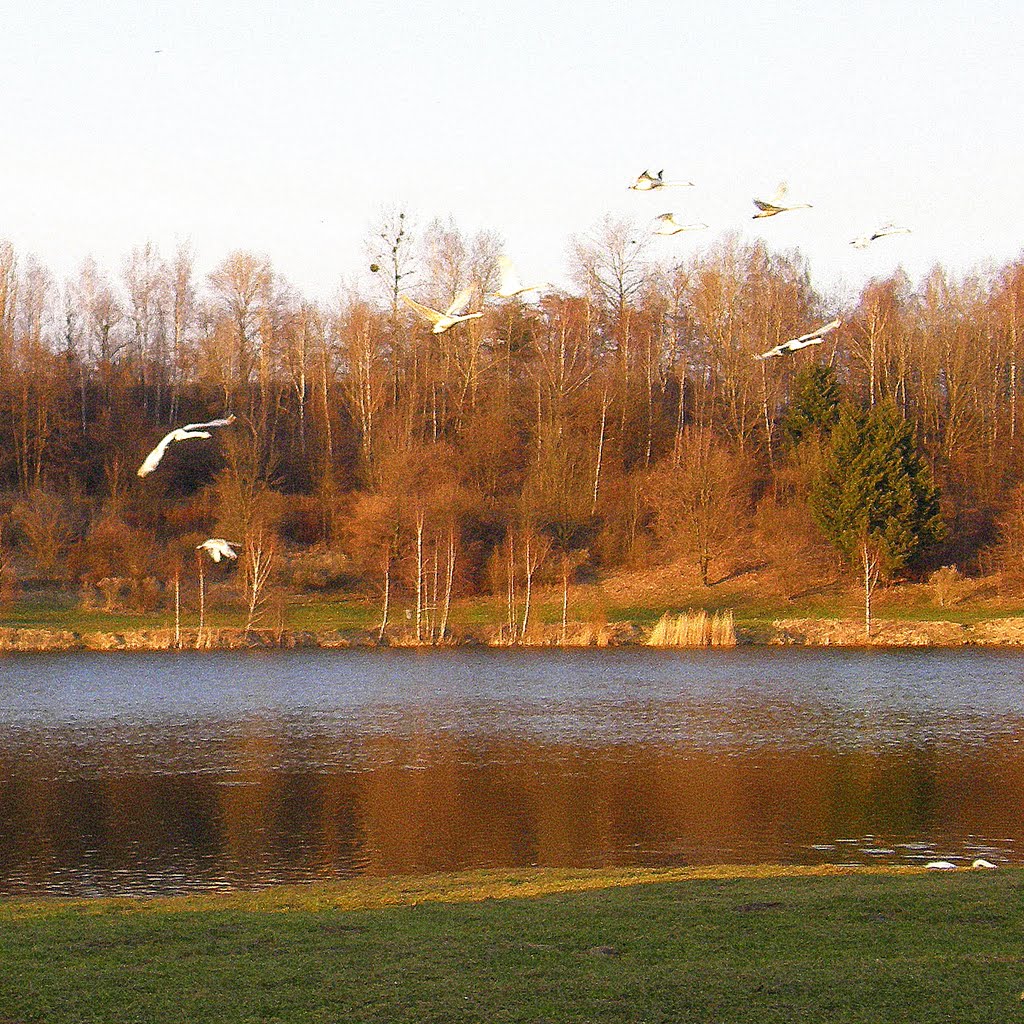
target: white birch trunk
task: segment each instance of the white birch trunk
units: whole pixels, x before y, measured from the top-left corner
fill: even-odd
[[[421,510],[417,510],[415,524],[416,532],[416,597],[415,620],[415,635],[417,644],[422,643],[423,595],[424,582],[423,563],[423,546],[424,514]]]
[[[382,642],[384,638],[389,616],[390,584],[390,546],[385,557],[384,576],[384,592],[382,614],[382,619],[378,636],[378,642]]]
[[[204,627],[205,615],[205,586],[204,565],[201,553],[197,553],[197,557],[199,570],[199,621],[196,639],[196,648],[199,649],[201,645]]]
[[[524,563],[525,573],[524,611],[520,636],[525,639],[527,631],[531,606],[532,578],[535,567],[531,563],[531,539],[528,534],[525,541]]]
[[[454,577],[455,553],[454,529],[449,531],[444,604],[439,633],[439,640],[443,642],[447,631]]]
[[[599,485],[602,468],[603,456],[603,450],[605,439],[608,401],[606,390],[602,397],[600,426],[592,498],[592,514],[596,513],[599,491]]]

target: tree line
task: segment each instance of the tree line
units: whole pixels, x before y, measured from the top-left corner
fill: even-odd
[[[186,248],[167,258],[149,245],[132,250],[114,277],[87,260],[75,278],[60,283],[37,261],[0,242],[0,585],[9,597],[29,574],[64,581],[99,600],[101,580],[113,580],[107,601],[160,602],[173,573],[194,574],[194,544],[218,535],[277,554],[278,571],[291,587],[343,587],[412,608],[417,635],[442,635],[453,598],[492,593],[506,601],[510,637],[528,626],[534,586],[685,558],[710,586],[739,555],[775,571],[782,592],[794,596],[834,571],[837,556],[856,557],[830,528],[824,482],[851,430],[836,431],[844,416],[887,416],[912,450],[936,510],[911,527],[921,542],[878,564],[883,575],[957,564],[964,571],[1013,570],[1024,547],[1021,380],[1024,261],[958,278],[938,266],[915,285],[901,270],[868,282],[853,300],[817,292],[804,256],[728,235],[680,260],[666,261],[632,224],[608,220],[570,242],[571,288],[545,290],[536,301],[493,299],[502,240],[492,233],[463,234],[451,220],[416,226],[404,212],[388,211],[367,237],[367,281],[326,303],[307,300],[262,255],[235,251],[202,278]],[[139,481],[135,468],[167,428],[229,413],[238,421],[211,441],[173,445],[157,473]],[[439,335],[399,301],[403,292],[438,310],[469,285],[484,316]],[[836,316],[843,324],[814,348],[766,361],[753,357]]]

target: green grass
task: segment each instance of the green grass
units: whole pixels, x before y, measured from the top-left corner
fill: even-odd
[[[716,878],[626,886],[543,896],[440,903],[421,890],[414,905],[343,909],[320,889],[289,890],[285,898],[195,898],[180,903],[0,904],[0,1020],[23,1022],[372,1022],[665,1022],[890,1022],[988,1024],[1024,1016],[1024,912],[1018,871]]]
[[[732,610],[739,635],[749,640],[767,639],[772,633],[772,623],[779,619],[841,619],[859,621],[863,614],[862,595],[854,588],[816,593],[792,601],[769,593],[734,588],[727,582],[709,588],[682,586],[670,595],[652,595],[637,601],[606,601],[589,590],[569,602],[569,622],[630,622],[649,629],[665,611],[676,613],[699,608],[711,613]],[[108,633],[173,627],[173,613],[167,610],[149,613],[112,613],[77,608],[75,595],[51,593],[45,597],[31,595],[0,611],[0,626]],[[927,587],[879,589],[872,606],[875,618],[905,621],[947,621],[969,625],[1024,613],[1020,602],[990,597],[947,607],[938,606]],[[380,623],[380,604],[357,598],[314,597],[288,600],[283,624],[295,630],[339,630],[354,636],[376,631]],[[482,634],[492,632],[506,621],[506,609],[500,599],[485,596],[452,603],[448,624],[455,633]],[[547,593],[537,595],[531,614],[532,623],[558,624],[562,615],[561,596]],[[217,606],[208,610],[207,626],[241,628],[247,616],[244,607]],[[406,605],[396,601],[391,610],[390,627],[393,632],[407,626]],[[194,610],[182,611],[181,626],[194,629],[198,620]],[[262,625],[276,626],[276,613],[268,612]]]
[[[379,628],[381,609],[358,601],[316,600],[290,604],[286,613],[286,622],[289,627],[294,629],[315,631],[337,629],[344,631],[365,631]]]

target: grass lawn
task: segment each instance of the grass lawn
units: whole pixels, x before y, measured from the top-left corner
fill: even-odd
[[[606,592],[599,584],[572,588],[566,615],[571,623],[630,622],[648,629],[667,611],[673,613],[702,609],[710,613],[731,610],[737,630],[745,641],[764,642],[774,634],[773,623],[780,619],[838,619],[859,622],[863,615],[863,593],[855,586],[835,586],[789,601],[757,574],[745,574],[705,588],[685,576],[677,579],[663,571],[649,578],[636,572]],[[0,626],[109,633],[174,627],[173,612],[166,609],[149,613],[113,612],[80,609],[75,593],[50,592],[28,595],[0,610]],[[930,585],[904,585],[877,589],[873,604],[874,617],[908,622],[945,621],[968,625],[1024,614],[1022,601],[993,596],[993,586],[980,586],[976,596],[953,605],[939,606]],[[354,595],[306,595],[287,599],[282,624],[294,630],[339,631],[355,637],[375,634],[380,624],[381,605]],[[487,635],[507,621],[506,607],[500,598],[481,596],[452,602],[448,623],[453,632]],[[530,622],[556,625],[562,621],[561,588],[546,588],[535,593]],[[209,627],[242,628],[246,619],[246,610],[240,604],[208,606],[206,622]],[[394,600],[389,614],[392,636],[411,626],[409,601]],[[197,610],[186,606],[181,615],[182,628],[196,628]],[[270,628],[282,621],[274,611],[261,624]]]
[[[1003,1022],[1024,1017],[1024,908],[1019,871],[932,873],[824,873],[796,869],[776,875],[732,871],[649,874],[647,884],[620,884],[638,876],[576,872],[575,880],[555,872],[483,873],[405,883],[367,881],[152,902],[0,903],[0,1021],[7,1022],[419,1022],[843,1022]]]

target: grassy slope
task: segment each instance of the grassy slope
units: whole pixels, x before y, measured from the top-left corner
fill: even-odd
[[[1018,871],[951,874],[865,873],[854,874],[703,878],[523,898],[485,899],[484,893],[517,891],[509,877],[490,887],[448,879],[433,882],[440,897],[469,898],[469,902],[432,902],[431,892],[371,883],[361,909],[344,909],[361,885],[276,891],[260,897],[213,897],[152,904],[0,904],[0,1020],[4,1021],[379,1022],[478,1021],[619,1022],[746,1021],[994,1022],[1021,1015],[1024,983],[1024,912]],[[518,879],[528,890],[539,876]]]
[[[570,592],[568,615],[570,622],[631,622],[650,627],[663,612],[699,608],[710,611],[732,609],[738,625],[753,628],[769,625],[777,618],[850,618],[857,621],[863,614],[863,593],[853,588],[835,588],[790,600],[776,594],[754,573],[704,589],[684,579],[671,586],[662,581],[647,586],[639,573],[626,580],[616,579],[611,586],[579,587]],[[147,613],[82,611],[71,601],[52,597],[25,599],[0,610],[0,626],[113,632],[120,630],[172,627],[174,614],[166,610]],[[874,615],[908,621],[930,620],[968,623],[1024,613],[1024,601],[994,597],[987,593],[944,607],[936,602],[927,585],[905,586],[879,591],[873,603]],[[380,623],[380,607],[359,599],[306,597],[289,600],[285,624],[294,629],[376,630]],[[453,626],[471,630],[502,624],[506,614],[504,605],[492,597],[454,603],[451,618]],[[536,597],[531,622],[559,623],[561,616],[561,594],[541,593]],[[214,608],[206,618],[209,626],[242,626],[246,618],[242,607]],[[197,615],[185,608],[180,621],[183,627],[196,627]],[[392,606],[391,623],[397,627],[403,625],[403,605]]]
[[[863,615],[863,593],[852,581],[840,581],[815,589],[794,599],[786,597],[772,571],[739,571],[708,587],[701,586],[692,569],[676,565],[618,573],[596,584],[571,587],[568,614],[570,621],[591,623],[629,621],[649,628],[665,611],[680,612],[688,609],[733,610],[738,627],[748,639],[756,639],[778,619],[844,619],[859,621]],[[953,604],[939,605],[933,588],[924,584],[879,588],[872,605],[875,618],[909,621],[943,620],[966,624],[1024,614],[1024,600],[999,594],[996,580],[972,580],[962,583]],[[12,607],[0,609],[0,626],[108,632],[173,627],[173,614],[166,610],[147,614],[111,613],[78,610],[74,595],[52,593],[24,597]],[[311,595],[288,600],[284,624],[294,629],[375,632],[380,623],[380,604],[356,598]],[[499,626],[506,618],[506,608],[499,598],[485,597],[453,603],[449,624],[458,632],[480,633]],[[559,623],[562,615],[561,589],[540,587],[534,596],[532,622]],[[211,608],[206,621],[210,626],[241,627],[246,615],[240,606]],[[406,628],[405,605],[398,599],[392,605],[390,619],[393,629]],[[185,628],[197,625],[195,610],[185,608],[180,621]],[[265,625],[276,625],[271,615]]]

